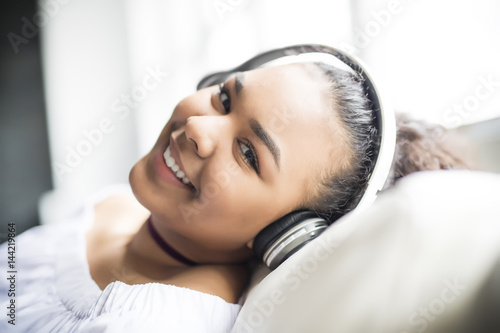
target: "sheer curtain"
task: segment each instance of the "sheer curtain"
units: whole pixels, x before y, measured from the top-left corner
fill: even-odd
[[[56,190],[46,195],[41,203],[42,220],[48,221],[88,194],[108,184],[127,181],[128,173],[134,162],[150,149],[178,101],[194,91],[197,81],[204,75],[212,71],[229,68],[264,50],[297,43],[320,43],[337,46],[360,56],[374,72],[375,76],[396,109],[451,127],[500,116],[500,44],[498,40],[500,3],[493,0],[443,0],[438,2],[429,0],[352,0],[326,1],[204,0],[182,1],[148,0],[109,0],[104,2],[95,0],[42,0],[40,9],[52,13],[41,31],[51,155]]]
[[[353,0],[355,22],[354,35],[354,47],[384,82],[388,94],[395,109],[409,112],[416,117],[439,123],[450,128],[485,120],[500,116],[500,44],[497,39],[500,34],[500,2],[492,0],[443,0],[439,1],[423,0]]]

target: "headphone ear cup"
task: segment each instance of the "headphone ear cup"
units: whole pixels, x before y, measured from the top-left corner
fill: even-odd
[[[292,212],[282,217],[269,225],[259,232],[255,238],[253,244],[253,250],[256,256],[262,261],[265,253],[271,245],[290,229],[296,225],[307,219],[317,217],[318,215],[312,211],[306,210],[301,210]]]

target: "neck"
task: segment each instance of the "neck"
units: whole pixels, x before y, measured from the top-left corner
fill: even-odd
[[[149,264],[160,267],[182,267],[187,266],[166,253],[164,251],[154,240],[149,230],[146,220],[141,227],[128,244],[127,249],[129,257],[142,264],[142,265]]]
[[[186,257],[179,252],[164,240],[162,236],[158,232],[155,227],[150,216],[146,222],[148,230],[152,238],[155,242],[166,254],[179,262],[189,266],[193,266],[197,264],[197,263]]]
[[[211,249],[211,246],[205,246],[200,242],[192,240],[181,235],[172,230],[161,227],[169,224],[153,214],[152,219],[154,227],[159,236],[164,241],[178,252],[192,261],[202,264],[224,264],[244,262],[253,256],[251,250],[246,247],[240,250],[226,251]],[[172,267],[191,267],[179,261],[164,251],[153,238],[152,234],[148,228],[147,218],[140,229],[133,237],[128,247],[129,252],[141,260],[160,265],[166,265]]]

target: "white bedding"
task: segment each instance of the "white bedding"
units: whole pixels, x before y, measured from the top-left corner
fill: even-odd
[[[233,332],[362,332],[484,332],[484,327],[479,330],[477,325],[497,325],[500,312],[500,215],[498,211],[500,204],[500,174],[465,171],[432,171],[407,176],[393,188],[382,194],[372,207],[357,215],[344,217],[270,274],[251,290],[233,328]],[[486,296],[489,305],[478,310],[478,304],[485,303]]]

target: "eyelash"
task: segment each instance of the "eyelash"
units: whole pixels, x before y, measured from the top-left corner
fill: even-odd
[[[219,90],[218,97],[223,107],[226,114],[229,114],[231,110],[231,101],[229,91],[225,85],[225,82],[219,84]],[[223,101],[221,97],[223,93],[228,98]]]
[[[255,148],[253,146],[248,140],[243,141],[239,140],[237,141],[239,148],[240,152],[246,164],[253,168],[258,175],[260,175],[260,171],[258,159]],[[219,84],[219,89],[218,98],[222,105],[226,114],[229,114],[231,110],[231,103],[230,94],[224,82]],[[221,96],[224,94],[226,98],[224,101]],[[245,152],[243,147],[248,148]],[[250,152],[250,156],[246,154]]]
[[[249,141],[245,142],[238,140],[238,145],[243,158],[244,159],[246,164],[253,168],[258,175],[260,175],[260,171],[258,159],[257,155],[253,146]],[[248,150],[244,151],[243,152],[242,146],[247,148]],[[249,156],[246,154],[248,153],[252,154]]]

